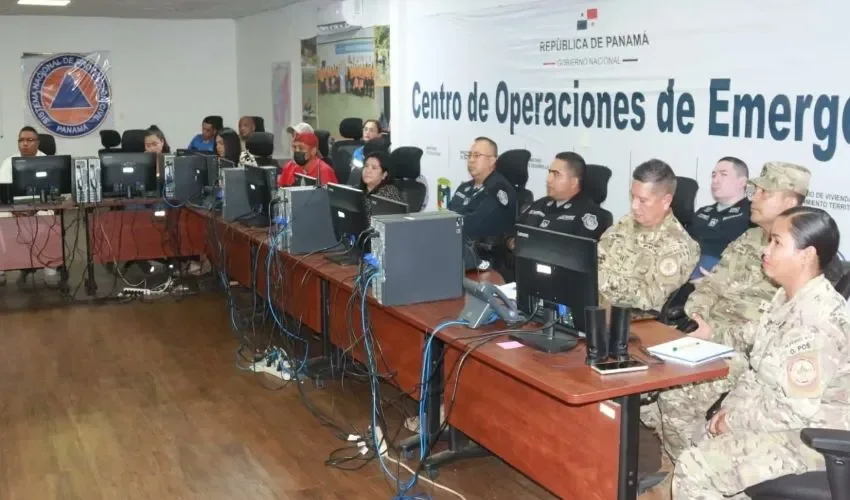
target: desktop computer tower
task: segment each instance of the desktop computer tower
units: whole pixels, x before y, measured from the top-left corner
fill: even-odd
[[[453,212],[441,211],[380,216],[371,217],[371,225],[375,233],[371,240],[372,253],[377,259],[378,273],[373,282],[373,293],[378,302],[386,306],[396,306],[463,297],[462,285],[464,276],[462,256],[462,239],[463,217]]]
[[[78,203],[89,203],[89,163],[87,158],[74,158],[73,161],[74,168],[73,175],[73,199]]]
[[[247,195],[246,175],[246,170],[242,168],[224,168],[220,170],[220,175],[222,186],[222,217],[224,221],[231,222],[249,216],[252,212]]]
[[[282,233],[278,240],[278,249],[293,254],[304,254],[332,248],[337,242],[333,228],[328,193],[325,189],[304,186],[300,187],[279,188],[277,197],[278,205],[276,213],[283,218]]]
[[[161,157],[161,168],[159,173],[163,188],[163,194],[166,199],[173,199],[175,194],[174,173],[175,155],[169,154]]]
[[[96,157],[73,158],[73,174],[72,193],[74,200],[78,203],[97,203],[102,201],[102,191],[101,176],[100,159]]]

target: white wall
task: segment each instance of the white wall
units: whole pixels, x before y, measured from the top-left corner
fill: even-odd
[[[200,122],[205,115],[218,114],[224,116],[225,124],[235,127],[238,116],[238,92],[236,66],[236,30],[234,20],[171,21],[61,17],[1,16],[0,24],[0,67],[4,68],[4,84],[0,89],[0,121],[2,125],[2,138],[0,142],[0,158],[16,153],[16,134],[21,126],[37,123],[28,110],[20,70],[20,58],[23,52],[45,53],[108,50],[111,54],[111,69],[109,73],[114,99],[112,110],[115,127],[120,131],[132,128],[145,128],[154,123],[162,128],[173,147],[185,147],[193,136],[200,131]],[[95,154],[101,146],[98,132],[84,138],[76,139],[57,139],[58,152],[75,155]]]
[[[239,75],[239,111],[241,115],[263,116],[266,123],[266,129],[270,131],[273,125],[273,109],[271,83],[272,64],[279,62],[291,61],[292,75],[292,117],[296,120],[302,108],[300,54],[300,41],[317,35],[317,9],[328,4],[328,0],[307,0],[273,11],[243,18],[236,21],[237,66]],[[343,11],[347,21],[351,24],[366,27],[389,24],[390,4],[396,0],[344,0]],[[356,7],[359,2],[359,13]]]

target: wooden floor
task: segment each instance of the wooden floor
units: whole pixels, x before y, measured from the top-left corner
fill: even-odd
[[[178,302],[120,305],[86,305],[0,312],[0,380],[3,386],[0,414],[0,500],[87,499],[228,499],[391,499],[395,491],[373,461],[354,473],[325,466],[330,452],[345,445],[306,408],[295,384],[276,390],[266,376],[238,370],[234,364],[236,342],[229,326],[223,298],[208,294]],[[463,462],[443,470],[437,481],[462,493],[468,499],[542,499],[554,497],[494,457]],[[310,381],[300,385],[313,405],[339,421],[365,428],[370,400],[365,385],[348,381],[317,390]],[[422,484],[417,491],[435,499],[458,498]]]

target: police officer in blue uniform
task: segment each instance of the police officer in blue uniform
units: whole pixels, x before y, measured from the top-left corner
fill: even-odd
[[[547,196],[537,200],[520,216],[518,223],[563,233],[590,238],[598,241],[601,235],[612,224],[612,216],[581,191],[581,187],[586,165],[585,161],[581,155],[571,152],[563,152],[557,154],[551,164],[546,181]]]
[[[712,172],[711,193],[716,203],[698,209],[687,231],[700,246],[700,261],[691,278],[697,278],[710,271],[719,260],[724,249],[733,241],[743,234],[750,226],[750,201],[745,193],[748,180],[748,166],[741,160],[734,157],[724,157],[718,161]]]
[[[514,188],[507,179],[495,170],[498,149],[495,142],[485,137],[478,137],[474,142],[469,152],[467,167],[472,179],[461,184],[448,204],[448,209],[462,215],[464,220],[464,236],[467,240],[480,241],[487,239],[503,240],[512,231],[516,216],[517,196]]]

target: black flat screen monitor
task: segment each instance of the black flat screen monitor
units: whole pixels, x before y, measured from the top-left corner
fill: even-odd
[[[12,178],[11,197],[26,197],[31,199],[25,201],[40,202],[44,203],[56,200],[60,195],[71,194],[72,190],[72,161],[69,155],[53,156],[16,157],[12,158]]]
[[[159,196],[159,189],[157,179],[157,153],[102,152],[99,155],[101,163],[101,178],[103,198],[127,198],[151,196]]]
[[[515,253],[517,304],[519,310],[529,315],[542,312],[542,322],[554,325],[546,335],[526,336],[523,343],[548,352],[557,352],[553,345],[534,345],[540,342],[556,342],[565,335],[575,338],[584,332],[585,307],[598,307],[597,242],[591,239],[519,224],[516,226]],[[564,318],[564,311],[572,317],[571,325]]]
[[[370,205],[370,212],[372,216],[379,215],[387,215],[404,214],[408,213],[408,207],[407,203],[401,202],[377,195],[373,195],[368,197],[367,201]]]
[[[214,159],[210,159],[199,155],[187,155],[174,157],[173,179],[166,179],[166,185],[170,182],[173,187],[172,199],[179,202],[199,202],[200,198],[204,195],[204,188],[210,185],[210,163],[214,163]],[[217,175],[216,171],[213,175]],[[216,180],[214,176],[212,180]]]
[[[248,204],[252,212],[250,216],[242,218],[238,221],[248,226],[265,227],[271,225],[271,213],[270,206],[272,202],[272,191],[275,189],[276,169],[272,167],[265,167],[245,166],[246,171],[245,174]]]

